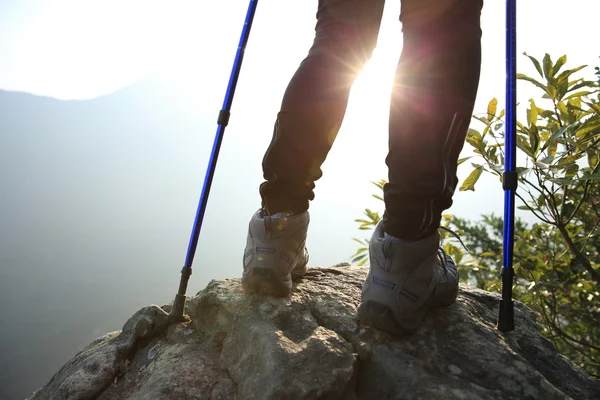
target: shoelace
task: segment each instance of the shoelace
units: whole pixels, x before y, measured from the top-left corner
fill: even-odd
[[[440,226],[440,228],[448,232],[456,238],[460,242],[464,249],[468,252],[470,252],[470,250],[468,248],[457,233],[450,229],[446,227],[442,226]]]

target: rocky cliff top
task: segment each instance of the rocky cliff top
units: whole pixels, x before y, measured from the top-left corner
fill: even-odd
[[[355,267],[311,268],[305,278],[296,285],[290,297],[274,298],[244,294],[239,279],[213,281],[195,296],[189,297],[185,309],[190,321],[174,324],[168,322],[169,305],[145,307],[130,318],[120,332],[114,332],[97,339],[76,355],[42,388],[32,395],[32,399],[389,399],[600,399],[600,383],[592,380],[555,351],[551,343],[539,334],[533,313],[520,303],[515,304],[516,330],[508,333],[500,332],[495,328],[499,296],[462,285],[455,305],[432,311],[417,332],[408,337],[397,338],[361,325],[355,318],[366,269]]]

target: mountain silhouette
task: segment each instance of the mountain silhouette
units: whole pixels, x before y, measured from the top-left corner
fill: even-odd
[[[122,320],[140,306],[157,301],[170,301],[175,294],[216,125],[218,105],[205,103],[189,95],[190,91],[149,80],[105,96],[85,101],[65,101],[23,93],[0,91],[0,298],[6,309],[0,333],[0,399],[23,398],[50,377],[53,372],[89,341],[109,330],[119,329]],[[260,177],[260,165],[239,172],[239,151],[230,149],[220,160],[209,206],[189,291],[199,288],[215,276],[234,275],[239,271],[206,269],[202,265],[237,265],[242,255],[231,250],[231,243],[245,241],[244,223],[230,229],[231,221],[249,213],[239,205],[240,198],[230,192],[235,189],[248,193],[248,203],[257,204],[255,184]],[[253,174],[256,182],[240,183],[233,187],[226,176]],[[218,210],[233,210],[225,214]]]

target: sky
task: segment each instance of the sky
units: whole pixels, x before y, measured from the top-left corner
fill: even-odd
[[[185,0],[162,1],[148,0],[0,0],[0,88],[65,99],[89,99],[108,94],[141,80],[161,80],[179,87],[191,106],[203,111],[220,109],[248,4],[247,0],[208,2]],[[377,49],[353,89],[346,117],[335,145],[323,167],[325,176],[317,183],[317,198],[311,207],[316,217],[333,224],[330,209],[339,209],[337,218],[356,219],[364,207],[382,207],[370,194],[374,192],[370,181],[387,177],[384,161],[387,150],[387,108],[393,72],[402,44],[398,2],[387,0]],[[272,124],[287,83],[312,43],[317,1],[260,0],[232,109],[232,119],[226,133],[223,151],[234,151],[232,143],[244,143],[251,156],[239,158],[258,186],[261,180],[259,163],[271,137]],[[564,54],[569,56],[567,68],[590,63],[589,76],[599,61],[593,42],[600,8],[598,0],[573,0],[567,3],[555,0],[518,0],[518,70],[534,76],[534,69],[521,53],[525,51],[541,59],[546,51],[556,58]],[[483,113],[490,98],[497,97],[501,108],[504,101],[504,80],[505,1],[486,1],[482,14],[482,72],[475,113]],[[502,193],[497,179],[491,177],[482,179],[475,193],[457,193],[451,213],[474,219],[484,212],[502,213]],[[518,83],[518,98],[524,104],[537,93],[528,83]],[[258,204],[257,192],[240,206],[249,217]],[[198,149],[198,159],[205,163],[210,149]],[[465,178],[471,167],[466,165],[459,170],[459,178]],[[212,136],[215,130],[197,133]]]
[[[204,86],[207,78],[214,74],[232,59],[248,2],[244,0],[205,3],[187,0],[164,1],[142,0],[1,0],[0,5],[0,49],[4,59],[0,66],[0,87],[68,99],[90,98],[111,92],[143,78],[161,76],[183,80]],[[534,54],[548,52],[557,56],[566,52],[574,63],[594,61],[598,56],[574,39],[579,31],[582,38],[593,32],[600,3],[593,0],[575,0],[569,2],[568,12],[578,18],[563,19],[564,1],[550,0],[522,0],[518,2],[518,28],[519,50]],[[261,75],[252,77],[257,80],[272,79],[272,70],[282,70],[281,76],[289,78],[289,65],[295,66],[303,56],[312,39],[316,2],[296,2],[289,0],[260,0],[248,50],[256,59],[273,65]],[[482,17],[484,61],[480,96],[490,92],[498,92],[502,85],[504,26],[504,1],[486,1]],[[401,46],[400,24],[396,21],[400,2],[388,0],[378,48],[373,61],[373,72],[368,79],[388,79]],[[222,82],[212,80],[223,89]]]

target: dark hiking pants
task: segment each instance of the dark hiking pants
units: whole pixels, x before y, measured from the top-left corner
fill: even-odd
[[[400,19],[403,25],[403,49],[399,60],[392,93],[389,123],[389,151],[386,161],[389,171],[388,183],[384,187],[385,212],[383,220],[385,232],[402,239],[413,240],[429,236],[439,227],[442,212],[451,206],[453,194],[457,185],[457,162],[471,118],[479,80],[481,56],[481,40],[480,17],[483,0],[402,0]],[[264,207],[271,214],[284,211],[305,212],[314,196],[314,182],[322,176],[321,167],[341,126],[352,84],[371,55],[376,44],[385,0],[319,0],[315,40],[308,54],[289,83],[275,125],[273,138],[263,160],[264,183],[259,187]]]

